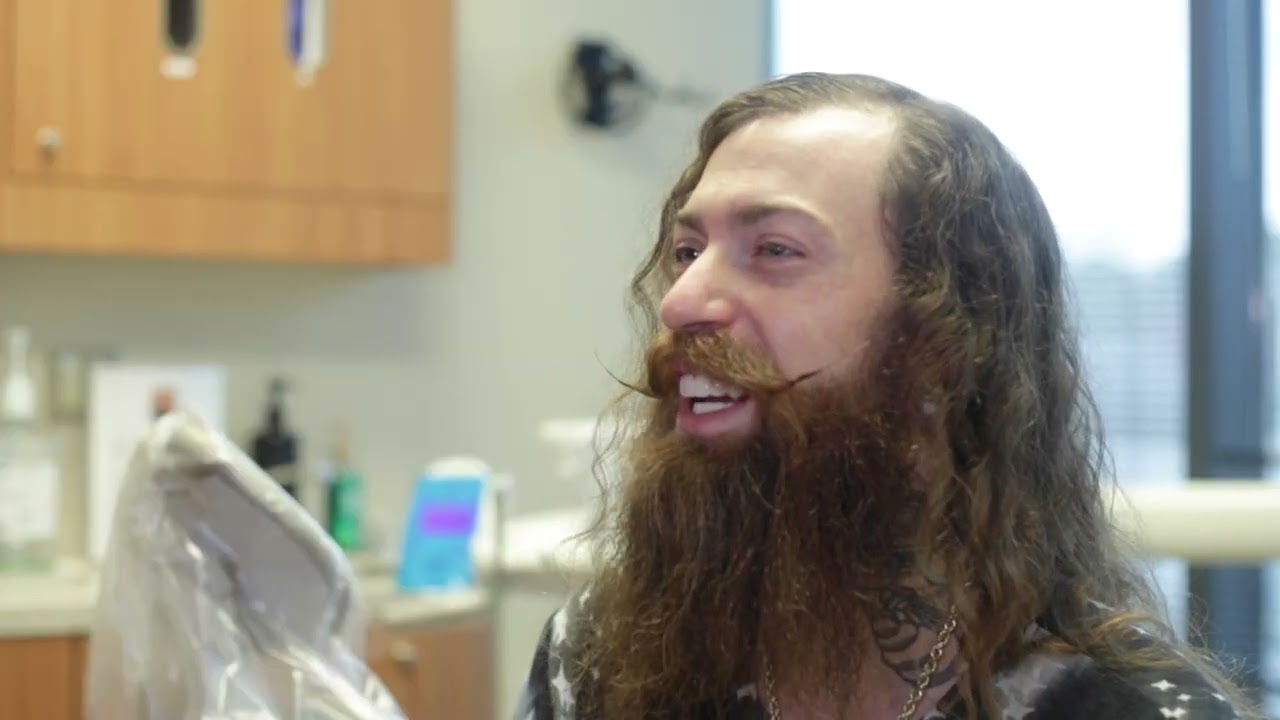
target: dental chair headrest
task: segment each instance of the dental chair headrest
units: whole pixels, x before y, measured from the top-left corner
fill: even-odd
[[[86,718],[189,718],[203,720],[228,717],[384,720],[403,717],[391,697],[362,661],[365,628],[356,578],[345,556],[308,512],[232,443],[194,416],[180,411],[161,417],[135,451],[119,496],[102,575],[102,585],[90,641]]]

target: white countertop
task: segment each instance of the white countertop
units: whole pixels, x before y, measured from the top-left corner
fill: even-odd
[[[89,631],[98,595],[98,575],[84,562],[64,558],[49,576],[28,577],[0,575],[0,638],[82,634]],[[569,582],[589,571],[589,561],[581,546],[567,541],[570,536],[586,528],[591,517],[589,509],[575,508],[517,518],[508,523],[501,573],[506,582],[528,585]],[[394,573],[394,561],[358,556],[352,558],[352,564],[360,579],[361,593],[369,620],[390,626],[416,625],[439,622],[487,608],[492,597],[484,588],[445,594],[405,594],[397,591]],[[492,577],[495,570],[493,536],[478,535],[475,546],[477,569],[482,576]]]
[[[32,637],[86,634],[91,627],[98,597],[98,577],[89,567],[72,561],[63,561],[52,575],[38,577],[0,576],[0,637]],[[370,573],[359,576],[361,596],[367,619],[391,627],[437,623],[485,610],[491,605],[491,593],[479,588],[447,593],[413,594],[398,592],[393,574]]]
[[[22,637],[76,634],[87,632],[98,593],[96,577],[83,565],[68,561],[60,563],[53,574],[46,577],[0,576],[0,637]]]
[[[506,581],[518,583],[537,580],[578,579],[590,572],[591,561],[588,545],[573,538],[588,528],[594,519],[594,509],[586,507],[576,507],[549,511],[512,518],[506,525],[501,571]],[[494,536],[482,532],[476,536],[475,547],[478,569],[482,572],[491,573],[500,566],[494,560]]]
[[[1204,481],[1170,486],[1129,486],[1123,490],[1127,500],[1115,506],[1115,518],[1122,529],[1133,535],[1140,551],[1151,557],[1175,557],[1194,562],[1220,564],[1251,563],[1280,559],[1280,485],[1247,481]],[[507,523],[501,562],[495,562],[494,537],[483,533],[476,538],[477,571],[490,578],[500,568],[504,583],[517,586],[543,584],[563,585],[579,581],[591,572],[591,560],[585,544],[570,540],[593,520],[592,508],[578,507],[513,518]],[[97,595],[96,576],[82,565],[67,562],[53,576],[40,578],[0,578],[0,637],[82,633],[88,630]],[[357,557],[352,562],[361,578],[362,593],[370,619],[391,625],[433,622],[486,608],[490,593],[480,590],[447,595],[406,595],[397,592],[390,563]]]
[[[49,576],[28,577],[0,575],[0,638],[82,634],[89,632],[98,596],[97,572],[81,561],[63,559]],[[588,570],[589,562],[567,539],[587,526],[590,516],[588,509],[571,509],[518,518],[508,523],[501,575],[509,581],[524,584],[565,582]],[[491,603],[491,592],[482,588],[450,593],[407,594],[397,591],[394,573],[394,561],[356,555],[351,562],[359,578],[368,619],[389,626],[419,625],[438,622],[486,609]],[[491,578],[495,570],[493,537],[481,534],[476,540],[475,549],[478,573]]]

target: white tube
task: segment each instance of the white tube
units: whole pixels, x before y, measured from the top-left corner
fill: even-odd
[[[1144,554],[1153,557],[1171,557],[1199,563],[1227,564],[1263,562],[1280,558],[1280,486],[1265,481],[1233,480],[1190,480],[1183,484],[1162,486],[1139,485],[1122,487],[1118,498],[1113,498],[1112,511],[1117,525],[1135,539]]]

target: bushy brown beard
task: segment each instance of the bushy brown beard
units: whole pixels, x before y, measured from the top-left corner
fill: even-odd
[[[814,378],[802,383],[783,377],[766,360],[717,334],[664,336],[649,352],[646,394],[652,397],[648,418],[622,458],[626,477],[587,605],[591,620],[581,656],[589,718],[690,717],[697,713],[723,714],[741,686],[754,681],[764,653],[770,658],[778,682],[821,693],[842,706],[850,701],[864,663],[879,645],[890,665],[893,643],[908,642],[928,607],[910,608],[886,624],[884,612],[918,555],[912,519],[919,502],[920,450],[931,421],[919,388],[911,386],[909,363],[896,342],[883,342],[861,361],[857,374],[834,382]],[[674,432],[677,365],[748,390],[759,404],[761,427],[748,437],[712,444]]]

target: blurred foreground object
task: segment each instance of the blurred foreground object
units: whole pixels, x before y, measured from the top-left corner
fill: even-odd
[[[91,630],[84,717],[92,719],[220,720],[226,718],[334,720],[402,720],[404,714],[363,660],[365,624],[354,574],[342,552],[302,507],[226,438],[190,414],[175,411],[159,419],[136,449],[121,489],[102,573],[102,586]]]
[[[1271,562],[1280,557],[1280,486],[1270,482],[1248,479],[1202,478],[1169,485],[1122,484],[1111,493],[1111,507],[1114,520],[1136,542],[1138,550],[1147,558],[1177,558],[1188,562],[1224,566]]]

